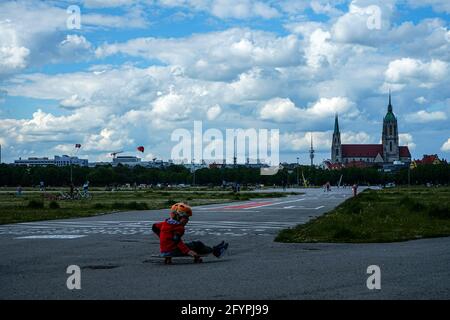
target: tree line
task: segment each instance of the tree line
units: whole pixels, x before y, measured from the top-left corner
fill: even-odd
[[[204,168],[196,170],[195,174],[183,166],[175,165],[164,168],[147,168],[139,166],[129,167],[120,165],[115,167],[109,166],[101,166],[92,168],[73,166],[72,178],[75,185],[81,185],[88,180],[91,186],[102,187],[129,184],[144,184],[148,185],[167,184],[175,184],[220,186],[224,183],[238,183],[243,186],[260,184],[269,185],[296,185],[298,180],[300,184],[304,184],[303,176],[308,185],[320,186],[328,182],[335,186],[340,180],[342,184],[365,184],[376,185],[394,182],[403,185],[408,184],[408,169],[404,168],[394,173],[381,172],[375,168],[345,168],[341,170],[329,170],[317,167],[303,166],[279,170],[276,175],[268,176],[260,175],[260,170],[256,168],[248,168],[244,166],[238,166],[234,168]],[[58,167],[54,166],[42,167],[28,167],[0,164],[0,186],[15,186],[30,187],[39,185],[42,180],[46,186],[70,186],[70,167]],[[428,183],[448,185],[450,180],[450,165],[445,163],[437,165],[421,165],[409,171],[409,181],[413,184],[424,184]]]

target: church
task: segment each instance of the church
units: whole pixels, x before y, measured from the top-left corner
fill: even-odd
[[[389,100],[388,109],[383,121],[381,144],[341,144],[341,140],[339,126],[338,117],[336,114],[334,128],[331,152],[331,163],[344,165],[354,163],[375,164],[386,164],[398,161],[405,163],[411,162],[411,155],[408,146],[399,146],[399,140],[397,120],[393,112],[393,108],[391,102],[391,96],[389,93]]]

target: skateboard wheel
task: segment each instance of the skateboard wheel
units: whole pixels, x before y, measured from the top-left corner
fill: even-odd
[[[165,259],[165,263],[166,265],[171,264],[172,264],[172,258],[170,257],[166,257]]]
[[[203,262],[202,258],[198,257],[200,258],[195,258],[194,261],[194,263],[202,263]]]

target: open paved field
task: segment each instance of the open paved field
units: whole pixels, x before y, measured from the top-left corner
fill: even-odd
[[[302,223],[333,208],[351,195],[351,189],[334,189],[329,194],[320,189],[308,189],[305,194],[275,199],[264,199],[196,207],[193,218],[187,227],[186,240],[200,240],[212,246],[223,239],[230,243],[229,254],[219,260],[209,256],[203,264],[192,264],[190,260],[175,260],[173,265],[167,266],[150,257],[159,250],[158,239],[151,232],[151,223],[165,219],[168,210],[157,210],[122,213],[86,218],[28,223],[0,226],[0,299],[174,299],[398,299],[450,299],[450,238],[442,238],[386,244],[286,244],[272,242],[280,229]],[[70,265],[81,266],[81,290],[68,290],[66,286],[66,268]],[[381,269],[381,290],[368,290],[366,286],[368,265],[378,265]]]

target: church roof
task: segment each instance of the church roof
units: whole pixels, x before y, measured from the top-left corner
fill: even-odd
[[[378,154],[383,155],[383,144],[342,144],[342,157],[364,157],[375,158]],[[399,157],[411,157],[409,149],[407,146],[399,146]]]
[[[376,157],[378,153],[381,155],[383,154],[383,146],[380,144],[342,144],[342,156],[345,157]]]
[[[402,157],[411,157],[411,156],[408,146],[399,146],[399,156]]]

